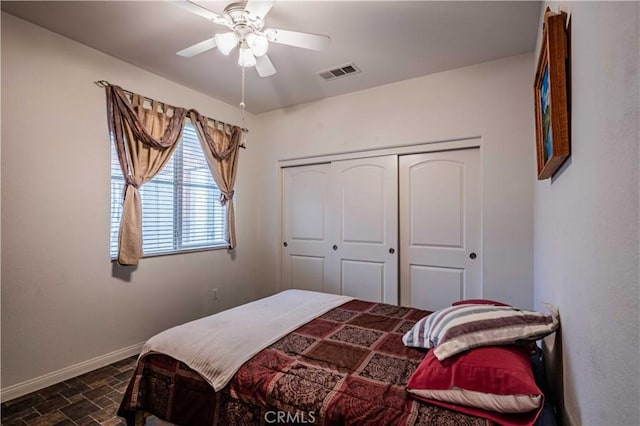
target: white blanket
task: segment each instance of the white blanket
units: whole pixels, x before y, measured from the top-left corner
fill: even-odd
[[[218,391],[223,388],[242,365],[260,351],[302,325],[338,306],[354,298],[345,296],[298,290],[287,290],[272,296],[262,299],[172,328],[154,336],[146,342],[141,351],[140,358],[149,353],[163,353],[183,362],[201,375]]]

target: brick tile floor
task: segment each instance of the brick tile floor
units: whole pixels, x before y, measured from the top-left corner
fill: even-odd
[[[61,426],[65,425],[86,426],[102,425],[107,426],[116,426],[125,425],[124,420],[116,415],[117,411],[136,364],[136,357],[132,357],[107,366],[9,401],[2,403],[0,407],[2,426]],[[146,424],[150,426],[164,426],[169,424],[152,417],[147,419]]]

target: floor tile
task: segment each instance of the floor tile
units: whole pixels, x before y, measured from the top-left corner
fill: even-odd
[[[102,426],[126,426],[126,424],[124,420],[120,418],[113,418],[108,421],[103,423],[102,422]],[[148,426],[150,425],[145,425]]]
[[[28,424],[21,419],[17,419],[10,422],[4,422],[3,420],[2,425],[5,426],[25,426]]]
[[[111,399],[105,396],[104,396],[92,401],[92,402],[97,405],[101,408],[105,408],[106,407],[115,404],[113,403],[118,403],[122,399],[121,398],[117,400]]]
[[[115,378],[121,381],[126,381],[128,382],[133,375],[134,371],[134,369],[132,368],[130,368],[114,376],[114,378]]]
[[[112,418],[117,416],[118,405],[113,404],[91,414],[92,418],[101,423],[105,422]]]
[[[113,364],[110,366],[116,369],[120,369],[123,368],[128,369],[130,368],[136,364],[137,357],[133,358],[127,358],[123,360],[117,362]]]
[[[107,366],[90,372],[78,377],[78,380],[88,385],[91,385],[98,382],[102,382],[120,372],[117,369],[110,366]]]
[[[64,389],[59,392],[62,396],[69,398],[79,394],[88,390],[91,388],[86,384],[82,382],[78,381],[73,382],[69,383],[68,388]]]
[[[81,400],[85,399],[82,393],[79,393],[77,394],[67,398],[71,404]]]
[[[60,392],[68,388],[70,386],[65,382],[60,382],[62,383],[55,384],[39,391],[36,393],[46,400],[54,398],[58,396]]]
[[[45,414],[49,412],[66,406],[70,404],[70,401],[59,394],[54,394],[51,398],[39,404],[35,405],[35,409],[41,414]]]
[[[94,412],[99,410],[99,407],[87,399],[83,399],[59,410],[63,413],[71,420],[77,420],[81,418]]]
[[[99,425],[101,424],[97,422],[90,416],[85,416],[75,422],[77,426],[94,426]]]
[[[39,412],[35,411],[25,416],[20,417],[21,420],[27,424],[30,424],[32,420],[44,414]]]
[[[28,423],[31,426],[50,426],[60,422],[64,420],[69,420],[61,411],[56,410],[36,418],[30,419]]]
[[[54,426],[76,426],[76,423],[68,419],[65,419],[53,425]]]
[[[2,412],[2,422],[3,422],[11,417],[14,417],[24,411],[41,403],[45,401],[42,397],[34,393],[32,393],[16,399],[2,404],[1,408]]]
[[[110,393],[114,392],[113,388],[107,385],[103,385],[88,391],[84,392],[83,395],[86,399],[93,401],[105,396]]]
[[[33,407],[26,407],[20,411],[14,412],[10,415],[5,412],[6,408],[2,408],[2,424],[9,423],[13,421],[17,420],[21,418],[23,419],[28,416],[34,413],[38,414]]]
[[[126,426],[124,420],[117,416],[117,411],[135,368],[137,357],[131,357],[40,390],[36,392],[0,404],[2,426]],[[146,424],[150,426],[171,425],[152,417]]]

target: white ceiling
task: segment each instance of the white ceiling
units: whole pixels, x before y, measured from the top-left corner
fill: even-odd
[[[260,79],[252,68],[246,71],[247,111],[257,113],[290,106],[353,91],[527,52],[534,50],[541,2],[507,1],[488,2],[390,1],[289,1],[279,0],[267,16],[266,27],[330,35],[332,41],[328,51],[319,52],[271,43],[268,54],[279,73]],[[240,69],[235,52],[227,57],[215,49],[192,58],[179,57],[174,52],[228,30],[167,1],[1,1],[2,10],[144,69],[233,105],[240,102]],[[348,77],[325,81],[316,73],[321,70],[353,62],[363,71]],[[220,15],[228,2],[197,2]]]

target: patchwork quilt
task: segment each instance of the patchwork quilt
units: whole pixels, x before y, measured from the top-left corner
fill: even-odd
[[[355,300],[347,303],[309,322],[260,352],[241,367],[227,386],[218,392],[186,365],[163,354],[149,354],[139,360],[137,368],[118,412],[132,426],[136,411],[142,410],[175,424],[212,426],[217,425],[315,424],[320,425],[470,425],[486,425],[487,421],[413,400],[405,390],[407,381],[426,354],[424,350],[404,347],[401,336],[428,312],[415,309]]]

